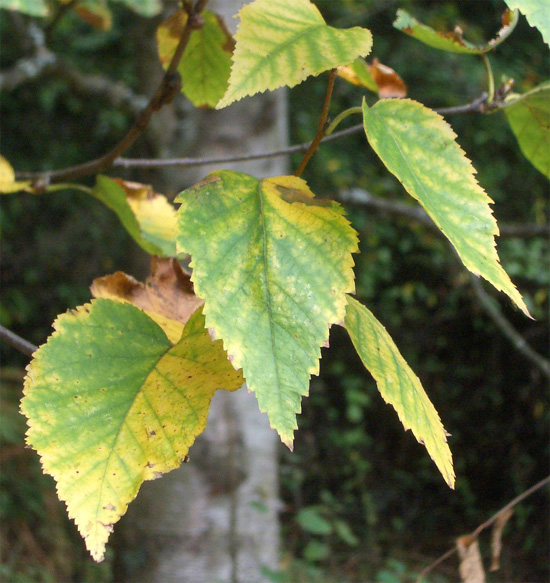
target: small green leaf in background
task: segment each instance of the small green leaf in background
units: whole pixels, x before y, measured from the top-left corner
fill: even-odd
[[[521,149],[526,158],[541,172],[550,180],[550,82],[547,82],[522,95],[511,95],[506,101],[514,104],[504,109],[509,123],[517,139]]]
[[[445,431],[437,412],[425,392],[419,380],[404,359],[386,330],[368,309],[349,295],[345,321],[345,325],[356,350],[365,366],[373,376],[380,392],[385,401],[394,407],[405,429],[411,429],[417,440],[424,445],[449,486],[454,488],[455,475],[453,468],[451,452],[448,445]]]
[[[303,552],[304,559],[308,561],[314,562],[321,561],[325,559],[329,556],[330,552],[330,548],[327,544],[314,539],[309,541],[305,548]]]
[[[324,71],[351,63],[358,57],[368,55],[372,46],[372,36],[369,30],[357,27],[341,30],[328,26],[316,6],[308,0],[256,0],[241,9],[232,69],[227,92],[217,107],[222,108],[244,97],[268,90],[273,90],[283,86],[293,87],[312,75],[318,75]]]
[[[333,529],[331,523],[323,517],[319,507],[312,506],[301,509],[296,516],[296,520],[303,530],[311,534],[318,535],[327,535],[331,533]]]
[[[518,20],[518,15],[517,11],[513,12],[506,11],[502,18],[502,28],[497,34],[495,38],[483,46],[477,46],[467,41],[463,38],[462,31],[457,27],[453,32],[439,32],[428,26],[423,24],[403,9],[397,10],[397,18],[393,25],[397,29],[402,31],[423,43],[437,49],[455,53],[470,54],[481,54],[489,51],[493,49],[503,42],[511,33],[514,29]]]
[[[92,194],[117,214],[123,225],[136,242],[151,255],[155,255],[172,257],[176,255],[175,242],[176,217],[174,208],[163,195],[154,192],[150,186],[120,180],[98,175]]]
[[[346,291],[354,289],[353,262],[352,253],[357,251],[357,235],[343,215],[342,207],[331,201],[316,200],[304,181],[292,176],[260,180],[248,175],[231,171],[213,172],[202,182],[180,194],[175,201],[183,204],[178,212],[177,248],[192,255],[193,279],[197,295],[205,300],[206,325],[215,330],[216,337],[222,339],[234,365],[242,369],[249,389],[256,393],[261,411],[267,412],[272,427],[278,431],[283,442],[291,449],[297,414],[301,409],[301,397],[308,394],[310,374],[318,374],[321,346],[328,341],[330,325],[342,321],[345,313]]]
[[[21,409],[28,419],[27,443],[39,452],[44,471],[55,478],[60,499],[66,502],[69,515],[75,522],[93,558],[102,561],[108,537],[145,480],[152,480],[180,466],[196,437],[204,430],[211,398],[217,389],[237,390],[243,383],[241,372],[233,370],[219,341],[213,343],[204,325],[204,318],[200,309],[191,316],[178,343],[173,346],[161,328],[141,310],[129,304],[105,299],[98,299],[56,319],[55,332],[35,354],[28,368]]]
[[[47,16],[49,12],[47,2],[44,0],[0,0],[0,9],[6,9],[21,12],[30,15],[30,16],[41,17]]]
[[[157,15],[161,11],[162,7],[162,0],[113,0],[126,6],[138,14],[145,17],[151,17]]]
[[[525,15],[530,25],[538,29],[547,45],[550,45],[550,8],[548,0],[505,0],[505,1],[509,8],[513,10],[518,9],[521,13]]]
[[[417,102],[407,99],[397,100],[379,100],[371,109],[363,102],[364,127],[370,145],[388,168],[398,179],[410,195],[419,201],[438,227],[454,246],[464,264],[472,273],[482,276],[499,290],[504,291],[525,314],[529,315],[523,299],[500,264],[494,237],[499,233],[496,221],[489,205],[492,201],[476,181],[474,169],[455,139],[457,135],[439,114]]]
[[[340,519],[334,520],[334,529],[339,538],[343,541],[350,546],[357,546],[360,542],[351,529],[348,523]]]
[[[198,30],[193,31],[178,68],[182,81],[181,92],[197,107],[215,107],[227,89],[231,66],[231,58],[234,47],[234,41],[220,16],[208,11],[203,11],[204,26]],[[157,31],[157,42],[160,61],[163,66],[167,67],[179,42],[182,32],[187,20],[187,14],[183,11],[178,11],[170,16],[159,27]]]

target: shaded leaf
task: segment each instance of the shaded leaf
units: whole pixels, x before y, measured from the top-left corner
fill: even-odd
[[[362,86],[376,93],[383,98],[400,97],[405,97],[407,92],[406,86],[402,79],[394,70],[387,66],[382,64],[377,58],[373,59],[372,64],[367,63],[364,59],[358,58],[350,65],[342,66],[338,67],[338,75],[350,82],[356,85]]]
[[[6,9],[21,12],[31,16],[40,17],[47,16],[49,12],[47,2],[44,0],[0,0],[0,9]]]
[[[546,0],[505,0],[505,1],[509,8],[513,10],[518,9],[525,15],[530,25],[538,29],[547,45],[550,45],[550,12],[548,4]]]
[[[334,523],[334,528],[336,533],[340,539],[350,546],[357,546],[360,542],[358,538],[356,537],[348,523],[342,520],[336,520]]]
[[[92,294],[95,298],[107,298],[130,303],[144,310],[164,331],[172,343],[176,343],[181,336],[183,325],[203,302],[195,296],[192,283],[189,274],[183,270],[175,259],[152,256],[151,261],[151,275],[147,277],[145,284],[122,272],[95,279],[90,287]]]
[[[155,479],[180,466],[194,440],[204,430],[211,398],[217,389],[236,390],[243,382],[241,373],[234,370],[227,359],[220,342],[212,342],[204,326],[204,319],[200,309],[191,316],[178,343],[173,346],[160,327],[136,306],[104,299],[98,299],[56,319],[54,324],[55,332],[35,354],[28,368],[21,409],[28,419],[27,443],[39,452],[44,471],[55,478],[60,499],[66,502],[69,515],[75,522],[93,558],[97,561],[102,560],[108,537],[145,480]]]
[[[8,194],[21,191],[33,192],[30,181],[15,181],[15,175],[12,165],[2,156],[0,156],[0,194]]]
[[[482,562],[477,538],[470,535],[464,535],[455,540],[460,560],[459,572],[463,583],[485,583],[485,574]]]
[[[510,125],[526,158],[541,172],[550,180],[550,82],[547,82],[522,95],[512,95],[507,99],[507,103],[514,103],[504,110]]]
[[[499,513],[494,523],[491,535],[491,551],[492,561],[490,571],[495,571],[500,569],[500,556],[502,548],[502,533],[505,526],[514,511],[513,508],[509,508]]]
[[[429,454],[436,464],[448,485],[453,489],[455,479],[451,452],[447,443],[446,433],[437,412],[425,392],[419,380],[404,359],[386,330],[368,309],[348,295],[345,325],[356,350],[366,368],[372,375],[384,400],[394,407],[405,429],[410,429],[418,441],[424,444]]]
[[[214,329],[217,338],[221,338],[235,366],[242,367],[249,389],[255,391],[261,411],[267,412],[272,427],[278,431],[283,442],[291,449],[297,414],[301,409],[301,397],[307,395],[310,375],[318,374],[320,346],[327,342],[330,325],[343,320],[346,302],[345,293],[354,289],[352,252],[357,251],[357,237],[338,204],[330,201],[317,201],[303,180],[290,176],[260,180],[245,174],[229,171],[209,174],[207,179],[180,194],[176,200],[183,204],[178,212],[178,247],[192,255],[193,279],[197,295],[204,299],[207,325]]]
[[[369,143],[390,171],[397,177],[409,194],[419,201],[438,227],[454,246],[464,264],[472,273],[482,276],[498,289],[505,292],[525,314],[529,315],[523,299],[500,264],[494,237],[500,233],[489,205],[492,201],[476,181],[474,169],[455,139],[456,134],[440,115],[415,101],[405,100],[380,100],[371,109],[363,102],[364,127]]]
[[[326,535],[332,533],[332,524],[323,517],[319,507],[311,506],[301,509],[296,516],[296,520],[303,530],[311,534],[318,535]]]
[[[222,108],[244,97],[268,90],[273,90],[283,86],[293,87],[312,75],[318,75],[324,71],[350,63],[360,56],[366,56],[372,48],[372,36],[369,30],[357,27],[345,30],[336,29],[327,25],[316,6],[308,0],[256,0],[240,9],[240,21],[236,35],[236,45],[228,90],[217,107]]]
[[[154,16],[160,12],[162,8],[162,4],[161,0],[113,0],[126,6],[141,16],[150,17]]]
[[[176,226],[175,210],[164,196],[153,191],[151,186],[98,175],[92,194],[115,212],[128,232],[141,247],[150,254],[166,256],[175,256],[176,252],[174,239]]]
[[[477,54],[481,54],[489,51],[493,49],[503,42],[511,33],[514,29],[518,20],[518,13],[507,11],[503,14],[502,21],[502,27],[494,39],[482,46],[477,46],[467,41],[463,37],[463,32],[458,26],[451,32],[439,32],[428,26],[423,24],[403,9],[397,10],[397,18],[393,25],[397,29],[402,31],[423,43],[434,48],[454,53]]]
[[[82,0],[72,5],[72,8],[82,20],[99,30],[110,30],[112,26],[112,14],[105,0]]]
[[[303,553],[304,559],[311,562],[315,562],[323,560],[327,558],[330,554],[330,548],[327,544],[314,539],[310,540],[304,549]]]
[[[234,41],[220,16],[208,11],[203,11],[204,26],[192,32],[188,44],[178,67],[182,81],[181,90],[196,107],[215,107],[227,89],[231,66],[231,57],[234,47]],[[187,14],[183,11],[178,11],[167,18],[159,27],[157,31],[157,41],[159,56],[162,65],[167,67],[177,46],[187,20]]]

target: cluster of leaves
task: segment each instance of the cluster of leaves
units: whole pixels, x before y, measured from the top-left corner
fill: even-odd
[[[97,280],[91,288],[96,300],[56,319],[54,335],[35,354],[28,371],[22,408],[29,421],[28,442],[40,453],[44,470],[55,477],[59,491],[96,561],[102,559],[107,538],[144,480],[157,478],[186,460],[188,449],[205,424],[211,398],[216,389],[237,390],[245,379],[283,441],[291,448],[302,397],[307,395],[310,376],[319,372],[320,347],[327,343],[331,325],[343,325],[385,400],[394,406],[402,422],[425,446],[449,485],[455,484],[451,456],[440,419],[418,380],[385,330],[368,309],[349,295],[355,291],[352,253],[358,252],[357,237],[337,203],[316,198],[303,180],[294,176],[260,179],[236,172],[220,171],[179,195],[177,214],[165,198],[146,187],[99,175],[91,194],[111,208],[139,245],[154,256],[151,276],[144,285],[121,273]],[[239,28],[234,41],[217,15],[204,11],[204,26],[192,33],[180,66],[184,92],[195,105],[224,107],[241,98],[285,85],[293,87],[309,76],[340,67],[340,75],[388,97],[388,84],[379,64],[360,61],[371,51],[372,37],[367,29],[338,30],[329,26],[309,0],[257,0],[241,10]],[[493,239],[499,233],[485,193],[474,178],[474,171],[442,117],[416,101],[405,99],[379,101],[370,108],[364,99],[359,109],[370,146],[411,195],[420,203],[456,249],[465,266],[503,291],[528,315],[524,302],[500,264]],[[510,121],[526,154],[546,176],[549,162],[541,153],[548,134],[547,84],[527,95],[512,97]],[[186,23],[186,13],[176,13],[158,29],[160,62],[168,62]],[[510,33],[517,16],[512,15],[497,40],[482,48],[469,46],[459,37],[436,42],[439,49],[480,54],[492,49]],[[401,13],[395,25],[429,45],[438,34]],[[0,187],[3,192],[34,188],[32,183],[17,181],[10,166],[4,161],[0,170]],[[191,255],[193,275],[184,273],[174,258]]]

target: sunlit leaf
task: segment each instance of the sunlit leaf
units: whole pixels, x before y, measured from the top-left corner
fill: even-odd
[[[0,0],[0,9],[6,9],[21,12],[31,16],[40,17],[47,16],[49,11],[47,2],[44,0]]]
[[[293,87],[312,75],[318,75],[324,71],[350,63],[358,57],[368,55],[372,46],[372,35],[368,30],[357,27],[341,30],[328,26],[316,6],[308,0],[256,0],[240,9],[240,21],[236,36],[236,45],[228,90],[217,107],[221,108],[246,96],[284,86]]]
[[[523,95],[511,95],[507,101],[514,104],[504,109],[509,123],[517,139],[521,149],[526,158],[541,172],[550,180],[550,82],[547,82]]]
[[[454,473],[451,452],[447,443],[446,433],[437,412],[425,392],[419,380],[404,359],[386,330],[368,309],[353,298],[348,296],[348,303],[346,313],[345,326],[356,349],[363,363],[372,375],[384,400],[395,408],[405,429],[411,429],[418,441],[424,444],[429,454],[436,464],[449,486],[454,487]]]
[[[382,98],[401,97],[405,97],[407,93],[406,85],[398,74],[391,68],[383,64],[375,57],[370,65],[364,59],[360,58],[355,60],[352,64],[338,67],[337,71],[339,76],[356,85],[362,86],[376,93]]]
[[[481,54],[489,51],[493,49],[503,42],[511,33],[514,29],[518,20],[518,15],[517,11],[513,12],[507,11],[503,14],[502,21],[502,27],[494,39],[482,46],[477,46],[465,40],[461,29],[457,27],[451,32],[439,32],[428,26],[423,24],[403,9],[397,10],[397,18],[393,26],[423,43],[434,48],[454,53],[477,54]]]
[[[0,194],[8,194],[20,191],[32,192],[31,181],[15,181],[15,173],[10,163],[2,156],[0,156]]]
[[[337,203],[316,200],[304,181],[295,177],[281,177],[262,180],[227,170],[212,174],[204,181],[180,194],[176,201],[183,203],[178,213],[178,246],[192,256],[193,278],[197,295],[205,300],[205,311],[208,327],[214,329],[217,338],[221,338],[234,364],[242,368],[249,389],[255,391],[261,410],[267,412],[272,427],[278,431],[284,443],[291,447],[297,414],[301,409],[301,397],[307,395],[310,375],[318,374],[320,347],[328,340],[329,326],[344,319],[346,301],[345,292],[354,289],[352,252],[357,251],[357,237]]]
[[[104,298],[131,303],[145,311],[164,331],[172,343],[176,343],[181,336],[183,325],[194,311],[204,302],[194,295],[193,285],[189,274],[183,270],[175,259],[152,256],[151,261],[151,275],[142,283],[122,272],[117,272],[94,280],[90,288],[92,295],[96,298]]]
[[[530,25],[538,29],[547,45],[550,45],[550,9],[547,0],[504,0],[510,9],[518,9],[525,15]]]
[[[37,352],[28,368],[21,408],[28,419],[27,443],[39,452],[44,471],[55,478],[60,499],[66,502],[69,515],[75,522],[93,558],[98,561],[102,560],[108,537],[145,480],[155,479],[180,466],[193,442],[204,429],[211,398],[217,389],[236,390],[243,383],[242,375],[230,365],[219,341],[213,343],[204,326],[204,319],[200,309],[191,316],[178,343],[173,346],[161,328],[139,309],[129,304],[103,299],[98,299],[56,319],[55,332]]]
[[[410,195],[417,199],[439,228],[453,244],[465,266],[473,273],[482,276],[498,289],[504,291],[528,316],[528,311],[521,296],[500,264],[494,237],[500,233],[489,205],[492,201],[476,181],[474,169],[455,139],[456,134],[440,115],[417,102],[407,99],[397,100],[379,100],[371,109],[363,102],[364,127],[369,143],[387,167],[399,180]]]
[[[176,225],[175,210],[163,195],[154,192],[150,186],[121,180],[98,175],[92,194],[115,212],[128,232],[141,247],[150,254],[166,256],[176,256],[174,237]]]
[[[192,32],[188,43],[178,68],[182,81],[182,91],[193,104],[198,107],[215,107],[227,89],[231,66],[231,57],[234,47],[234,41],[220,16],[208,11],[203,11],[204,26]],[[159,27],[157,33],[157,42],[160,61],[167,68],[177,46],[187,20],[187,14],[183,11],[178,11],[170,16]]]

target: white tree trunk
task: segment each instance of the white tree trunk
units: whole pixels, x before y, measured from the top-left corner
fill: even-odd
[[[190,451],[190,463],[154,482],[145,483],[120,525],[123,539],[120,564],[125,564],[126,580],[141,583],[262,583],[268,581],[261,568],[277,569],[279,560],[278,485],[278,437],[269,427],[267,416],[259,412],[256,398],[244,387],[234,393],[218,391],[213,400],[206,429]],[[194,110],[196,143],[187,150],[195,156],[215,156],[257,152],[283,147],[287,141],[285,93],[280,92],[247,99],[221,111]],[[260,177],[279,175],[288,172],[285,157],[263,160],[226,166]],[[162,174],[166,187],[176,192],[204,177],[212,168],[202,168],[191,171],[172,170]],[[222,0],[209,3],[208,8],[223,15],[229,28],[234,30],[236,23],[232,17],[243,4],[242,0]],[[156,131],[157,148],[167,156],[186,155],[180,150],[176,152],[158,139],[164,132]]]

